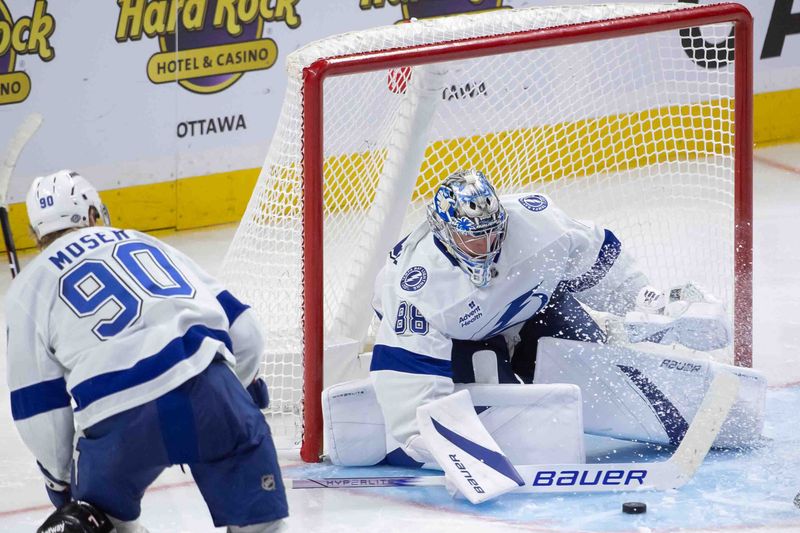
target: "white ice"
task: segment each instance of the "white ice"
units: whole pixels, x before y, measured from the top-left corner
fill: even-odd
[[[761,532],[800,531],[800,509],[792,505],[792,498],[800,489],[800,373],[800,230],[795,224],[800,223],[800,144],[763,148],[756,152],[754,176],[754,367],[766,373],[770,383],[765,447],[751,452],[711,454],[692,483],[672,493],[653,493],[543,497],[514,495],[477,508],[452,500],[439,488],[289,490],[290,513],[286,530],[293,532],[378,531],[450,532],[539,531],[757,531]],[[52,510],[34,461],[16,433],[11,419],[8,390],[2,379],[0,395],[0,532],[33,532]],[[202,498],[188,475],[172,467],[157,482],[144,497],[142,521],[153,532],[215,532]],[[235,227],[226,226],[203,230],[159,235],[191,256],[212,273],[216,273]],[[332,473],[330,466],[304,465],[292,450],[280,452],[285,478]],[[595,449],[605,445],[608,451],[595,453],[633,461],[639,453],[652,454],[653,450],[629,445],[594,442]],[[620,504],[629,500],[645,501],[649,504],[648,514],[635,516],[621,515]],[[1,276],[0,291],[5,294],[10,278]],[[0,369],[4,375],[5,358],[0,358]],[[5,336],[5,325],[0,323],[0,336]]]

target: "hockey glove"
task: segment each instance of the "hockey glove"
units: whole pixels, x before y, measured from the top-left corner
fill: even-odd
[[[70,483],[67,481],[62,481],[57,479],[37,461],[37,465],[45,478],[45,484],[47,493],[50,500],[55,507],[59,508],[71,501],[71,496]]]
[[[667,295],[652,287],[643,287],[637,296],[636,311],[627,313],[624,320],[624,327],[629,342],[653,342],[661,344],[680,344],[692,349],[706,351],[724,348],[731,343],[731,332],[727,314],[723,304],[696,284],[690,282],[684,285],[672,288]]]
[[[109,533],[115,531],[113,524],[103,512],[87,502],[72,502],[67,505],[59,508],[37,529],[37,533],[64,532]]]
[[[268,389],[266,383],[262,377],[256,377],[253,381],[247,388],[247,390],[254,402],[259,408],[263,410],[268,408],[269,404],[269,398]]]

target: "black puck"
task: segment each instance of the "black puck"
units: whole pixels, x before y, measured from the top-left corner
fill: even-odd
[[[627,514],[639,514],[646,513],[647,507],[645,503],[639,502],[627,502],[622,504],[622,511]]]

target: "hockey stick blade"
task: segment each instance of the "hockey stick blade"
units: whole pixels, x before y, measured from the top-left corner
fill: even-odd
[[[580,492],[603,492],[676,489],[682,486],[692,478],[710,449],[737,397],[739,384],[738,376],[725,372],[720,372],[714,378],[685,436],[670,459],[660,462],[557,465],[522,465],[516,467],[526,483],[514,492],[539,493]],[[422,486],[441,486],[445,484],[444,476],[428,476],[296,479],[290,480],[292,489],[323,488],[376,488]]]
[[[5,153],[5,157],[0,166],[0,206],[7,207],[7,193],[10,180],[17,163],[19,157],[26,144],[38,129],[42,123],[43,119],[42,115],[38,113],[30,113],[20,125],[14,135],[9,142]]]

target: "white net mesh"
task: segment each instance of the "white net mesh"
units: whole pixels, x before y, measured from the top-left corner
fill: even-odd
[[[573,217],[594,220],[612,229],[639,261],[654,285],[666,287],[690,280],[700,282],[733,307],[734,198],[733,115],[734,78],[731,23],[701,27],[702,40],[683,41],[675,30],[433,64],[328,78],[324,85],[324,311],[326,336],[341,335],[362,339],[368,333],[373,276],[390,246],[422,218],[431,191],[447,174],[463,168],[481,168],[502,193],[533,190],[547,193]],[[287,61],[289,82],[281,117],[256,188],[225,262],[224,271],[232,290],[259,313],[268,336],[265,369],[272,399],[271,420],[275,434],[298,443],[302,430],[303,348],[302,157],[302,70],[317,59],[544,28],[693,7],[628,5],[505,10],[474,16],[451,17],[359,32],[320,41],[295,52]],[[715,43],[723,63],[701,66],[690,59],[691,45]]]

